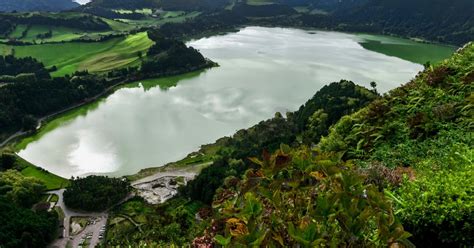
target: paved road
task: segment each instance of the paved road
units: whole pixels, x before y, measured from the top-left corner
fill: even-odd
[[[106,225],[108,216],[106,214],[105,216],[99,217],[95,220],[95,224],[93,224],[89,225],[82,230],[79,234],[74,237],[70,243],[72,248],[73,247],[77,247],[85,240],[87,235],[91,235],[89,246],[91,248],[93,248],[98,245],[100,241],[99,236],[101,232],[101,228],[105,227]]]
[[[75,241],[78,235],[71,237],[70,234],[70,222],[71,218],[76,216],[81,217],[99,217],[103,219],[105,224],[107,220],[107,213],[104,212],[98,213],[83,212],[70,209],[65,206],[63,199],[63,194],[65,189],[56,190],[47,192],[47,193],[52,194],[56,194],[58,197],[58,201],[56,206],[60,207],[64,213],[64,221],[63,238],[57,240],[50,245],[50,247],[59,248],[65,248],[69,240]],[[78,246],[72,246],[74,248]],[[79,239],[76,240],[79,241]],[[87,228],[90,226],[86,227]]]

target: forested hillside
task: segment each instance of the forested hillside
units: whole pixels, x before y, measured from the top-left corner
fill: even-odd
[[[20,12],[39,11],[59,11],[72,9],[79,6],[79,4],[72,0],[3,0],[0,4],[0,12],[9,12],[16,11]]]
[[[371,0],[367,3],[350,9],[346,8],[335,10],[334,17],[342,23],[338,25],[349,25],[354,29],[369,30],[376,32],[390,33],[403,36],[424,38],[428,40],[461,45],[474,39],[474,2],[470,0],[459,0],[455,1],[441,0]]]

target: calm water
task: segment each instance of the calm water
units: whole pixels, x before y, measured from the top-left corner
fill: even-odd
[[[376,81],[380,91],[387,91],[409,80],[422,69],[421,65],[367,50],[359,44],[361,37],[355,35],[331,32],[310,32],[292,29],[249,27],[235,33],[192,41],[188,44],[198,49],[206,56],[219,63],[220,67],[179,77],[131,84],[118,90],[105,99],[73,111],[49,123],[35,136],[25,139],[20,145],[19,155],[31,162],[63,177],[103,173],[115,176],[132,174],[144,168],[162,165],[182,158],[203,144],[210,143],[223,136],[230,135],[239,129],[248,127],[262,120],[273,116],[276,111],[286,112],[295,110],[325,84],[342,79],[349,79],[367,87],[370,81]],[[167,89],[163,86],[177,85]]]

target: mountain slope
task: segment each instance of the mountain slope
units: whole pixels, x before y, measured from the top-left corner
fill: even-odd
[[[474,1],[468,0],[458,0],[454,1],[446,0],[371,0],[365,4],[348,9],[348,8],[337,9],[333,15],[340,22],[355,26],[360,28],[373,29],[380,32],[389,33],[411,37],[425,37],[430,40],[461,45],[462,45],[474,39]]]
[[[5,12],[18,11],[18,12],[41,11],[60,11],[72,9],[80,5],[72,0],[3,0],[0,4],[0,11]]]
[[[132,9],[155,8],[162,8],[166,10],[209,10],[222,9],[231,1],[227,0],[94,0],[80,8],[94,8],[117,9]]]

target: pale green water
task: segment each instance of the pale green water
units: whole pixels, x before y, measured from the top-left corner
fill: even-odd
[[[364,49],[359,43],[361,38],[355,35],[331,32],[310,32],[293,29],[249,27],[235,33],[193,41],[188,44],[198,49],[206,56],[219,63],[221,67],[177,77],[134,83],[121,88],[108,97],[98,102],[75,110],[49,123],[36,135],[25,140],[19,146],[19,155],[31,162],[63,177],[103,173],[115,176],[132,174],[144,168],[161,165],[182,158],[203,144],[210,143],[223,136],[230,135],[239,129],[248,127],[274,115],[276,111],[286,112],[295,110],[325,84],[342,79],[349,79],[366,86],[372,81],[378,82],[379,90],[384,92],[408,81],[422,69],[421,65]]]

